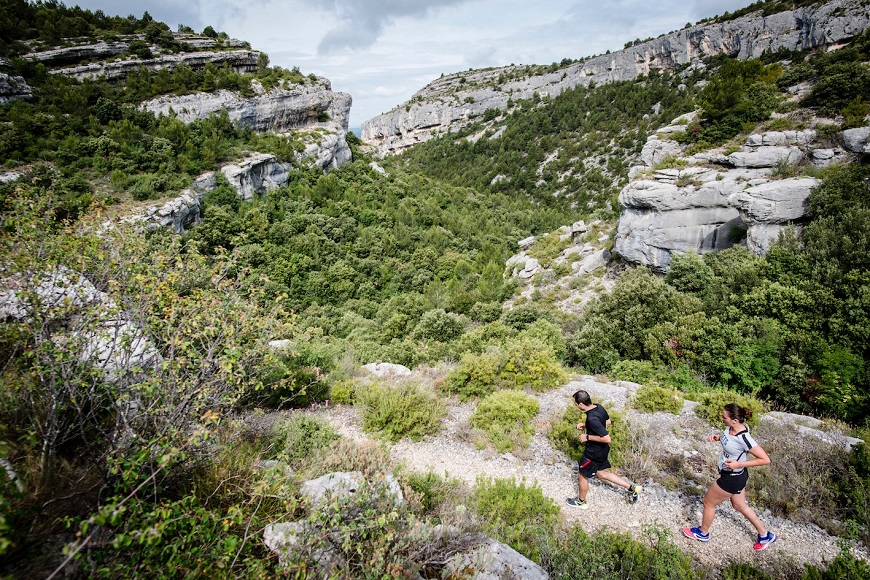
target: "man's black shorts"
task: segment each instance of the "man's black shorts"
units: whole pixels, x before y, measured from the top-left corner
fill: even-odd
[[[720,477],[716,482],[719,487],[728,493],[735,494],[739,494],[746,486],[748,479],[748,470],[744,469],[741,473],[737,474],[729,471],[721,470],[720,473]]]
[[[606,457],[605,457],[603,461],[598,461],[588,458],[584,453],[579,462],[578,469],[579,473],[588,478],[594,477],[596,475],[597,471],[609,468],[611,465]]]

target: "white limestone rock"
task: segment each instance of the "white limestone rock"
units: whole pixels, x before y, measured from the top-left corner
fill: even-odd
[[[12,76],[5,73],[0,73],[0,104],[2,104],[19,99],[27,99],[32,98],[32,90],[22,76]]]
[[[548,575],[544,569],[509,546],[486,537],[486,542],[467,553],[461,553],[454,556],[447,562],[442,573],[444,577],[470,577],[476,580],[503,580],[512,579],[535,580],[548,580]]]
[[[870,153],[870,126],[844,130],[842,134],[845,148],[854,153]]]
[[[412,371],[406,367],[402,365],[391,363],[376,362],[363,365],[361,368],[378,377],[393,376],[408,376],[412,374]]]
[[[763,223],[785,223],[802,218],[806,213],[806,200],[812,189],[820,183],[819,179],[808,177],[802,177],[772,181],[751,187],[732,195],[729,200],[738,210],[742,219],[750,224]]]
[[[751,168],[768,167],[773,167],[778,164],[793,165],[797,164],[802,160],[804,155],[800,148],[793,146],[789,147],[771,146],[762,145],[754,148],[748,151],[741,151],[735,152],[727,156],[727,162],[731,165],[737,167],[747,167]]]

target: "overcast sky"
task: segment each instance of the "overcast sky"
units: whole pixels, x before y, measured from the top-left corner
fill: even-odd
[[[350,121],[351,128],[408,100],[412,94],[443,73],[510,64],[547,64],[567,58],[579,58],[620,49],[635,38],[643,39],[682,28],[685,24],[746,6],[753,0],[549,0],[545,2],[530,0],[208,0],[68,0],[64,3],[121,15],[149,13],[175,30],[182,23],[199,32],[208,24],[232,37],[250,41],[252,48],[268,53],[271,64],[328,77],[334,90],[350,93],[353,99]]]

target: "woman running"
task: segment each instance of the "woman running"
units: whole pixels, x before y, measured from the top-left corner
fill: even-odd
[[[752,414],[751,410],[732,403],[723,407],[722,418],[726,427],[721,435],[710,435],[707,441],[719,441],[723,448],[718,462],[720,477],[708,490],[705,495],[702,521],[699,527],[686,527],[681,530],[686,537],[705,542],[709,541],[709,530],[713,522],[716,506],[729,498],[733,507],[745,517],[756,528],[758,535],[757,540],[753,547],[756,551],[764,550],[778,539],[777,535],[766,529],[755,512],[746,502],[745,487],[748,480],[747,467],[766,465],[770,463],[770,458],[761,446],[751,436],[745,422]],[[755,459],[747,460],[746,453],[751,453]]]

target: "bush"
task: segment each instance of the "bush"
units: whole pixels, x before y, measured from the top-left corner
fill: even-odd
[[[763,402],[753,397],[736,393],[731,391],[709,391],[700,395],[699,404],[695,410],[697,415],[712,425],[717,426],[721,425],[721,413],[725,405],[733,403],[752,410],[752,417],[745,422],[751,428],[757,426],[761,415],[767,410]]]
[[[375,383],[357,391],[357,400],[362,409],[363,429],[368,432],[373,432],[386,439],[394,442],[406,437],[416,441],[428,434],[436,433],[441,427],[440,419],[446,414],[445,404],[432,396],[424,393],[416,386],[406,385],[391,387]]]
[[[352,381],[344,380],[334,382],[330,386],[329,397],[329,401],[335,404],[342,404],[353,405],[355,401],[355,387]]]
[[[659,411],[663,411],[678,415],[683,404],[683,399],[679,392],[659,386],[653,382],[638,389],[631,401],[633,406],[638,409],[649,413],[653,413]]]
[[[386,444],[369,441],[358,443],[349,439],[342,438],[335,441],[324,451],[309,459],[301,473],[304,478],[316,478],[325,474],[340,471],[344,472],[361,471],[368,480],[382,475],[390,464],[390,453]]]
[[[672,542],[671,532],[645,526],[641,540],[635,540],[630,533],[614,533],[605,531],[593,533],[586,532],[581,526],[577,525],[568,530],[567,534],[551,536],[541,550],[540,562],[551,578],[570,578],[578,580],[646,580],[650,578],[673,580],[691,580],[697,577],[693,568],[693,560]]]
[[[659,370],[655,368],[652,362],[643,360],[620,360],[613,364],[608,372],[608,377],[612,380],[619,380],[633,382],[639,384],[644,384],[660,376]]]
[[[412,337],[416,339],[433,340],[444,342],[448,342],[456,338],[462,333],[463,327],[462,322],[455,316],[448,314],[442,309],[434,309],[424,313],[412,332]]]
[[[468,353],[463,356],[459,365],[446,376],[441,388],[444,392],[458,394],[460,399],[464,401],[472,398],[487,396],[498,389],[499,373],[501,355],[497,353],[487,353],[479,355]]]
[[[503,361],[501,365],[500,378],[501,385],[506,388],[529,388],[539,391],[545,391],[559,386],[567,382],[567,374],[558,363],[551,347],[542,341],[532,338],[522,338],[509,344]]]
[[[325,420],[317,418],[304,411],[296,411],[286,420],[276,425],[274,438],[278,448],[277,457],[293,466],[297,466],[309,460],[318,453],[327,448],[331,443],[339,438],[337,431]]]
[[[483,476],[478,476],[470,499],[474,510],[481,518],[483,530],[487,535],[510,546],[532,560],[539,560],[541,547],[545,540],[552,532],[557,522],[560,509],[551,499],[546,497],[537,483],[528,488],[522,480],[518,485],[515,479],[493,479]]]
[[[497,451],[504,452],[526,447],[535,431],[534,427],[530,423],[532,418],[538,413],[540,406],[537,399],[519,391],[501,390],[488,396],[479,403],[469,419],[471,425],[486,432]]]
[[[421,507],[425,513],[436,514],[441,506],[459,489],[462,484],[459,479],[448,477],[446,471],[443,477],[430,470],[425,473],[413,472],[407,473],[400,478],[418,495]]]
[[[548,438],[553,446],[567,455],[571,459],[575,461],[579,461],[582,455],[584,447],[579,441],[579,436],[580,432],[576,428],[577,424],[585,421],[585,414],[573,404],[569,404],[567,408],[560,414],[555,415],[551,418],[547,434]]]

